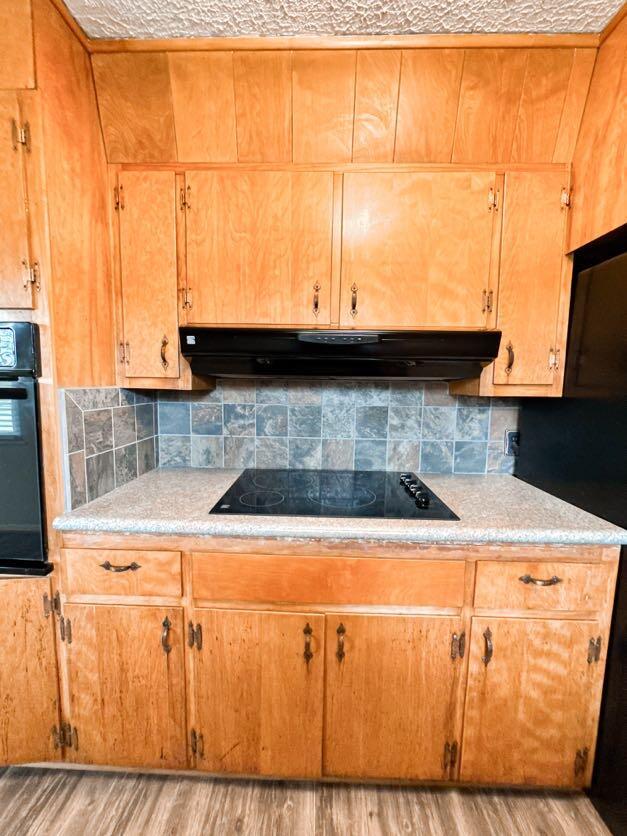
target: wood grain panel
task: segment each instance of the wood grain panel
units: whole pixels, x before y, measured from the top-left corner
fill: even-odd
[[[596,49],[575,49],[572,66],[555,146],[552,159],[553,162],[571,162],[573,158],[577,139],[581,123],[594,65],[596,58]]]
[[[606,563],[595,565],[561,563],[517,562],[502,563],[479,561],[477,565],[474,605],[478,608],[560,611],[565,610],[580,612],[601,610],[608,597],[608,584],[613,583],[615,571],[612,564]],[[526,576],[541,580],[547,580],[555,577],[559,578],[559,583],[549,586],[541,586],[523,582],[519,579]]]
[[[450,777],[443,764],[444,744],[458,738],[460,729],[457,719],[458,687],[462,666],[459,659],[453,662],[450,653],[452,634],[462,632],[461,620],[456,618],[329,614],[326,619],[326,643],[325,728],[323,770],[324,776],[411,779],[445,779]],[[338,640],[337,629],[341,623],[344,628],[344,659],[337,659]]]
[[[193,610],[194,622],[202,625],[203,637],[202,651],[192,651],[195,683],[194,700],[197,728],[204,738],[204,753],[196,759],[196,767],[207,771],[298,777],[319,777],[321,769],[324,645],[324,616],[304,613],[264,613],[247,611]],[[304,629],[308,623],[312,629],[311,642],[312,657],[307,665],[303,656],[305,645]]]
[[[344,52],[302,50],[293,53],[293,161],[297,163],[320,162],[350,162],[352,157],[352,144],[355,96],[356,52],[352,51]]]
[[[603,664],[587,662],[589,638],[598,636],[600,626],[594,621],[573,621],[545,619],[482,618],[473,617],[460,777],[462,781],[572,787],[589,784],[591,762],[585,774],[576,776],[574,771],[575,753],[587,747],[593,749],[595,736],[594,721],[598,713]],[[489,628],[492,634],[493,656],[487,667],[482,660],[485,650],[484,632]]]
[[[518,49],[475,49],[466,51],[462,76],[452,161],[481,163],[509,161],[522,91],[529,51]]]
[[[81,594],[86,595],[180,596],[182,592],[181,583],[181,566],[180,553],[172,552],[137,550],[130,551],[116,550],[83,550],[63,549],[62,553],[65,576],[65,591],[67,595]],[[137,564],[138,568],[120,572],[108,570],[101,565],[106,562],[110,563],[113,569]]]
[[[182,769],[186,766],[185,695],[183,612],[179,608],[66,604],[63,615],[71,621],[72,641],[67,647],[66,656],[69,681],[71,723],[78,729],[79,749],[71,754],[75,762],[124,766]],[[167,654],[162,647],[163,622],[167,618],[171,623],[167,641],[172,649]]]
[[[394,152],[401,58],[401,52],[393,50],[358,51],[357,56],[353,149],[353,162],[393,162]]]
[[[168,57],[178,160],[186,162],[237,162],[237,149],[233,71],[233,54],[229,52],[219,53],[170,53]]]
[[[268,52],[236,52],[233,57],[237,128],[238,162],[290,162],[292,158],[292,91],[291,52],[272,51]]]
[[[113,163],[134,162],[169,162],[177,159],[173,110],[167,54],[162,53],[140,54],[117,53],[92,55],[92,59],[100,116],[108,160]]]
[[[569,243],[569,249],[574,249],[627,222],[627,196],[624,184],[626,166],[625,151],[627,144],[627,19],[624,18],[604,42],[599,50],[591,82],[573,162],[573,204]]]
[[[35,87],[35,67],[33,41],[32,13],[30,0],[3,0],[0,4],[0,89],[11,90]]]
[[[57,760],[60,754],[54,749],[51,731],[53,726],[59,726],[56,662],[54,644],[54,619],[49,616],[46,620],[42,604],[43,594],[51,595],[49,578],[0,579],[0,632],[3,648],[0,669],[0,765]]]
[[[465,563],[461,561],[419,561],[372,558],[290,557],[279,555],[233,554],[193,554],[193,594],[195,598],[222,601],[284,602],[337,605],[342,604],[454,607],[462,606],[464,591]]]
[[[549,352],[555,345],[562,276],[563,246],[566,212],[560,205],[561,189],[568,185],[562,172],[526,172],[521,171],[506,173],[497,318],[497,326],[502,332],[499,355],[494,364],[494,384],[552,384],[554,372],[549,365]],[[507,347],[511,343],[514,353],[514,361],[510,373],[505,372],[509,362]]]
[[[485,324],[485,313],[482,309],[482,290],[488,287],[493,216],[488,207],[488,193],[496,181],[490,172],[398,173],[347,173],[344,177],[342,273],[340,322],[344,326],[372,328],[389,327],[480,327]],[[353,284],[357,289],[356,315],[351,315]]]
[[[193,306],[188,317],[196,323],[328,324],[330,319],[330,300],[333,188],[332,172],[231,171],[187,172],[186,181],[191,190],[191,207],[187,212],[187,258],[188,284],[192,288]],[[318,283],[318,315],[314,315],[314,287]]]
[[[464,51],[451,49],[428,49],[424,50],[404,50],[403,54],[399,98],[395,162],[450,162],[455,131],[461,76],[464,59]]]
[[[511,158],[511,162],[546,162],[552,159],[568,88],[574,57],[574,50],[541,49],[530,51],[526,71],[514,134]]]

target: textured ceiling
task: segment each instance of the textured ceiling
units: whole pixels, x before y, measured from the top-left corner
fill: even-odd
[[[323,34],[345,35],[474,32],[599,32],[621,5],[621,0],[453,0],[449,2],[442,0],[66,0],[67,6],[88,35],[95,38],[138,38],[253,35],[276,36]]]

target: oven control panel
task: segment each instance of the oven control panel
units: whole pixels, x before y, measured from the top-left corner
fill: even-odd
[[[17,364],[17,351],[15,333],[13,329],[8,327],[0,327],[0,368],[14,369]]]

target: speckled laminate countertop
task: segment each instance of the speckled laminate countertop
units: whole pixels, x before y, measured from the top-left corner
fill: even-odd
[[[306,539],[371,540],[434,543],[479,543],[483,542],[610,545],[627,543],[627,531],[564,502],[511,476],[420,475],[424,482],[460,517],[460,521],[329,518],[283,516],[209,515],[210,509],[242,471],[184,468],[155,470],[76,510],[55,518],[54,527],[60,531],[147,534],[271,537]]]

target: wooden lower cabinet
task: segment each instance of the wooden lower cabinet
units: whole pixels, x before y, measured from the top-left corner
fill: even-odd
[[[57,675],[54,640],[54,622],[51,614],[44,614],[43,595],[50,601],[50,582],[48,578],[10,578],[0,580],[0,766],[25,762],[53,761],[60,757],[60,750],[54,747],[53,727],[59,727]]]
[[[326,643],[325,729],[323,771],[328,776],[424,780],[429,779],[453,779],[457,772],[454,752],[459,750],[461,726],[461,682],[464,660],[451,654],[453,636],[462,634],[462,623],[459,617],[338,614],[327,616]]]
[[[192,649],[193,715],[197,768],[213,772],[317,778],[321,773],[324,652],[324,616],[317,614],[216,609],[196,609],[193,614],[193,626],[203,637]]]
[[[156,606],[112,606],[85,604],[66,604],[64,608],[65,653],[70,697],[70,723],[77,730],[78,748],[70,750],[72,760],[82,763],[178,769],[187,767],[186,745],[183,612],[181,608]]]
[[[472,625],[460,779],[468,782],[555,786],[582,786],[589,783],[602,683],[604,653],[602,649],[597,660],[591,652],[590,640],[597,641],[600,625],[595,621],[517,618],[474,617]]]

